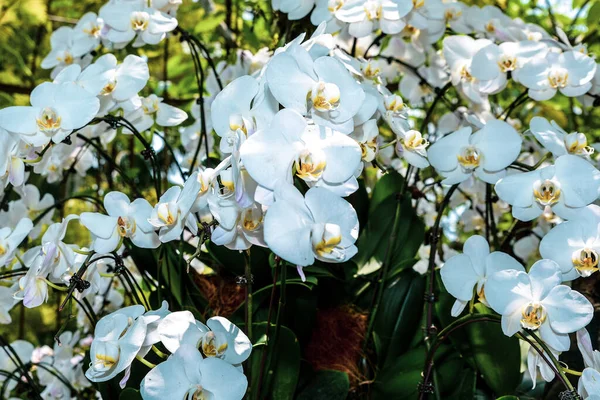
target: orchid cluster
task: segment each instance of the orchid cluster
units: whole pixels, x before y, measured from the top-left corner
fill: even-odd
[[[291,367],[300,372],[300,348],[311,336],[299,338],[285,326],[286,285],[313,290],[324,280],[326,291],[305,301],[312,313],[333,295],[366,311],[356,358],[377,356],[362,365],[375,366],[353,390],[372,382],[375,393],[388,393],[378,386],[410,347],[427,354],[424,370],[410,395],[424,398],[443,389],[434,387],[434,360],[441,341],[459,327],[483,321],[496,321],[509,344],[522,340],[526,390],[559,379],[571,395],[594,400],[600,393],[600,357],[586,328],[594,317],[594,305],[580,283],[595,278],[600,264],[600,172],[589,132],[567,131],[567,121],[553,120],[534,108],[554,98],[567,98],[575,117],[600,102],[600,68],[584,42],[572,38],[557,25],[552,33],[492,6],[479,7],[443,0],[274,0],[265,6],[290,28],[275,44],[254,51],[235,49],[236,30],[226,26],[226,55],[220,45],[208,46],[180,25],[182,0],[110,0],[99,9],[51,32],[50,51],[40,63],[51,77],[31,90],[28,104],[0,108],[0,324],[13,324],[14,309],[46,309],[58,298],[58,311],[71,310],[52,347],[2,339],[0,357],[2,395],[61,400],[92,392],[106,399],[130,389],[143,399],[251,399],[295,397],[299,372],[283,376]],[[182,54],[193,61],[194,100],[180,101],[169,93],[167,53],[161,82],[148,57],[162,43],[167,51],[177,35]],[[572,348],[571,335],[575,333],[585,369],[580,373],[566,366],[560,358]],[[394,345],[399,327],[425,322],[425,329]],[[504,394],[475,355],[478,370],[493,396]],[[287,336],[298,360],[292,367],[279,360]],[[402,296],[399,318],[381,303],[395,294]],[[220,291],[234,275],[237,290],[226,300]],[[240,20],[261,15],[249,5]],[[410,323],[403,322],[410,304],[416,309]],[[576,390],[566,374],[580,375]],[[417,283],[400,293],[407,279]],[[342,282],[343,290],[326,292]],[[313,342],[325,339],[313,331]]]

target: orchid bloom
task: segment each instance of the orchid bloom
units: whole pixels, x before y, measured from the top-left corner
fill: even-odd
[[[499,120],[489,120],[484,127],[473,134],[471,127],[464,127],[438,140],[430,146],[427,152],[429,162],[444,178],[443,184],[454,184],[462,182],[467,179],[473,174],[487,183],[495,183],[505,174],[505,168],[515,161],[521,151],[522,138],[510,124]]]
[[[564,281],[572,280],[578,277],[588,277],[599,270],[600,244],[600,207],[593,205],[589,205],[590,211],[572,220],[563,222],[555,227],[542,238],[539,247],[540,254],[545,258],[555,261],[560,267]]]
[[[204,399],[241,400],[245,395],[248,384],[246,377],[237,368],[223,360],[215,357],[204,358],[198,349],[185,343],[166,360],[151,370],[145,377],[140,386],[140,391],[143,398],[149,400],[162,400],[167,398],[178,399],[191,398]]]
[[[593,306],[583,295],[567,286],[561,285],[562,277],[558,266],[553,260],[540,260],[533,265],[528,273],[515,270],[506,270],[500,271],[488,278],[485,291],[486,299],[492,309],[502,315],[502,329],[506,336],[512,336],[522,329],[538,332],[542,340],[557,351],[567,351],[570,346],[569,333],[573,333],[587,325],[593,317]]]
[[[538,170],[510,175],[497,182],[495,189],[500,199],[513,206],[512,213],[515,218],[524,221],[530,221],[541,215],[548,206],[558,216],[565,219],[574,218],[589,204],[598,198],[600,191],[600,172],[587,161],[579,157],[571,155],[563,155],[556,160],[555,164]]]
[[[308,125],[301,115],[291,109],[285,109],[278,112],[273,119],[269,128],[255,133],[242,144],[240,151],[242,161],[250,176],[261,186],[272,191],[277,181],[292,182],[294,169],[297,176],[312,186],[323,186],[343,196],[348,195],[359,187],[355,182],[354,173],[361,162],[361,149],[355,140],[334,130],[314,125]]]
[[[178,23],[177,19],[165,13],[153,8],[147,6],[145,1],[139,0],[133,0],[125,2],[110,2],[104,5],[100,10],[99,15],[110,28],[105,36],[118,49],[123,48],[136,37],[133,47],[140,47],[146,44],[156,45],[166,37],[166,33],[172,31],[177,27]]]
[[[10,132],[20,135],[21,139],[35,146],[41,146],[46,144],[51,140],[55,143],[59,143],[64,139],[75,129],[83,127],[95,117],[99,109],[99,100],[84,89],[76,85],[68,85],[45,82],[36,87],[31,93],[30,98],[31,106],[18,106],[8,107],[0,110],[0,126]]]
[[[266,69],[266,76],[269,88],[275,99],[285,107],[296,111],[303,115],[310,116],[317,124],[337,130],[345,134],[351,133],[354,127],[353,117],[359,112],[365,98],[365,93],[361,86],[354,80],[348,71],[340,61],[328,56],[321,57],[313,61],[308,52],[301,45],[291,45],[286,51],[273,56]]]
[[[559,54],[551,52],[544,57],[539,56],[532,59],[522,67],[518,75],[518,79],[523,85],[529,89],[528,93],[531,98],[538,101],[548,100],[553,97],[559,91],[564,95],[568,97],[576,97],[584,94],[592,87],[592,83],[596,70],[596,64],[594,59],[577,51],[569,51]]]
[[[160,198],[158,202],[154,207],[147,221],[158,230],[159,228],[159,238],[162,243],[178,239],[186,226],[195,235],[198,230],[196,218],[190,211],[195,202],[201,187],[201,185],[195,172],[186,181],[184,187],[174,186],[167,190]]]
[[[597,394],[600,393],[600,351],[593,349],[592,342],[588,331],[584,328],[577,331],[577,344],[583,358],[585,368],[578,382],[578,393],[582,396],[584,400],[600,400],[600,395]]]
[[[93,241],[92,248],[99,253],[107,253],[117,250],[124,238],[128,238],[137,246],[143,248],[156,248],[161,244],[154,230],[154,226],[148,220],[152,212],[152,206],[144,198],[139,198],[131,202],[127,196],[120,192],[114,191],[108,193],[104,198],[104,206],[108,215],[90,212],[81,213],[81,223],[92,233]]]
[[[354,244],[358,236],[358,220],[356,212],[349,203],[326,189],[316,187],[309,189],[304,198],[293,185],[281,181],[275,191],[275,203],[269,207],[264,220],[264,240],[273,252],[285,260],[301,267],[312,265],[316,259],[326,262],[338,263],[347,261],[358,251]]]
[[[530,125],[530,130],[539,142],[556,157],[559,157],[566,154],[572,154],[587,158],[594,153],[594,148],[589,146],[585,134],[578,132],[566,133],[555,121],[551,121],[539,116],[531,118]]]
[[[0,267],[8,266],[13,259],[20,243],[25,239],[33,227],[32,221],[27,218],[22,218],[13,230],[9,227],[4,227],[0,229]]]
[[[401,32],[406,25],[406,23],[403,18],[413,9],[413,5],[411,1],[394,0],[349,0],[342,5],[335,15],[340,21],[349,23],[349,34],[357,38],[360,38],[368,35],[379,28],[383,33],[393,35]]]
[[[145,340],[147,324],[143,316],[144,308],[140,304],[123,308],[100,319],[95,326],[94,337],[90,350],[91,365],[84,375],[92,382],[105,382],[113,378],[118,374],[128,368],[140,350]]]
[[[475,293],[479,301],[488,306],[485,291],[485,286],[489,277],[498,271],[509,270],[525,271],[522,265],[517,262],[514,258],[503,252],[490,252],[489,244],[483,236],[473,235],[464,243],[463,254],[455,255],[446,261],[440,271],[442,281],[447,291],[457,299],[452,308],[451,315],[455,317],[460,315]]]

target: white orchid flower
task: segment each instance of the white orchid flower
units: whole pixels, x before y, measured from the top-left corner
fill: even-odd
[[[546,43],[534,41],[522,41],[520,42],[505,42],[498,45],[491,43],[479,50],[473,57],[470,67],[470,71],[473,76],[480,81],[479,90],[484,93],[491,94],[500,93],[506,86],[508,81],[507,74],[511,73],[514,79],[518,77],[519,69],[532,58],[537,57],[542,57],[547,51]]]
[[[326,26],[325,32],[330,33],[338,31],[345,25],[335,17],[336,12],[339,10],[344,3],[344,0],[315,0],[315,7],[312,11],[310,18],[311,23],[316,27],[325,22]]]
[[[373,161],[376,157],[379,150],[379,145],[377,139],[379,136],[379,129],[377,125],[377,120],[373,119],[367,121],[359,127],[356,127],[352,134],[348,136],[352,138],[360,145],[362,160],[367,163]]]
[[[12,287],[0,286],[0,324],[11,324],[12,320],[10,313],[11,309],[18,303],[18,299],[14,299],[14,294],[17,290],[18,283]]]
[[[587,158],[594,152],[594,148],[589,146],[585,134],[578,132],[567,133],[554,121],[549,121],[542,117],[536,116],[531,119],[530,124],[530,130],[539,142],[556,157],[559,157],[566,154],[571,154],[580,156]]]
[[[451,72],[451,80],[453,85],[462,91],[467,98],[475,103],[483,103],[485,98],[481,91],[480,82],[472,73],[472,67],[473,59],[479,50],[493,43],[487,39],[480,39],[476,40],[468,36],[448,36],[443,41],[443,53]]]
[[[41,217],[28,234],[30,239],[37,239],[41,232],[43,225],[51,224],[54,213],[52,206],[55,201],[51,193],[45,193],[42,198],[38,188],[31,184],[26,184],[22,189],[21,194],[21,199],[17,201],[10,201],[7,216],[10,222],[5,225],[16,226],[22,218],[28,218],[32,220],[36,219],[40,214],[44,213],[43,217]]]
[[[427,152],[429,162],[444,178],[443,184],[455,184],[465,181],[473,174],[485,182],[495,184],[503,175],[507,167],[516,160],[521,150],[522,138],[510,124],[499,120],[489,120],[484,127],[473,134],[471,127],[464,127],[438,140],[430,146]]]
[[[165,13],[153,8],[147,6],[146,1],[136,0],[124,2],[110,2],[104,5],[100,10],[99,15],[110,28],[106,35],[107,39],[114,44],[114,47],[118,49],[123,48],[136,37],[133,47],[140,47],[146,44],[156,45],[166,37],[166,33],[174,30],[178,24],[177,19]]]
[[[345,134],[351,133],[354,127],[353,117],[358,114],[365,99],[364,89],[353,78],[341,62],[334,58],[327,56],[321,57],[313,61],[308,52],[301,46],[297,44],[274,56],[267,66],[266,75],[269,88],[275,99],[285,107],[296,111],[303,115],[312,117],[316,124],[329,127]]]
[[[583,358],[585,368],[578,382],[578,393],[582,396],[584,400],[600,400],[600,395],[597,394],[600,393],[600,351],[593,349],[592,342],[589,334],[584,327],[577,332],[577,344]]]
[[[357,249],[354,244],[358,236],[358,220],[356,212],[348,202],[324,188],[310,188],[305,197],[292,185],[281,181],[275,192],[275,202],[267,211],[264,222],[264,235],[265,241],[273,252],[285,260],[301,267],[313,265],[315,258],[325,262],[339,263],[347,261],[356,254]]]
[[[149,400],[162,400],[168,398],[179,399],[188,398],[207,398],[223,400],[241,400],[245,395],[248,383],[246,377],[237,368],[216,357],[204,358],[195,347],[188,345],[183,345],[166,360],[150,371],[141,383],[140,391],[143,398]]]
[[[485,286],[489,277],[498,271],[511,270],[525,271],[522,265],[512,257],[505,253],[496,251],[491,253],[488,242],[482,236],[473,235],[464,243],[463,254],[455,255],[446,261],[440,271],[443,284],[447,291],[457,299],[452,307],[451,316],[458,317],[475,294],[478,300],[488,307],[489,305],[486,299]]]
[[[92,248],[99,253],[107,253],[117,250],[123,238],[128,238],[137,246],[143,248],[158,248],[160,242],[154,230],[154,226],[148,221],[152,212],[152,207],[144,198],[139,198],[131,202],[126,194],[116,191],[108,193],[104,198],[104,206],[108,215],[91,212],[85,212],[81,214],[81,224],[87,228],[92,234],[93,240]]]
[[[186,226],[195,235],[198,230],[196,218],[190,211],[195,202],[201,187],[196,172],[187,179],[182,190],[180,186],[173,186],[164,193],[154,207],[148,220],[150,224],[159,230],[159,238],[162,243],[178,239]]]
[[[18,290],[14,295],[15,300],[22,300],[25,307],[30,308],[34,308],[39,306],[46,302],[48,298],[48,275],[52,272],[52,268],[58,254],[58,247],[51,246],[45,254],[41,249],[31,260],[30,264],[25,266],[29,267],[26,275],[19,279]]]
[[[94,50],[101,43],[101,34],[104,27],[104,23],[103,19],[98,17],[96,13],[92,12],[88,12],[81,17],[73,29],[72,38],[72,50],[74,54],[85,54]]]
[[[211,105],[211,118],[216,134],[221,137],[220,150],[225,154],[232,153],[235,139],[238,130],[242,131],[247,138],[257,130],[267,128],[278,109],[277,103],[263,82],[259,83],[255,78],[246,75],[236,79],[224,88],[215,98]]]
[[[71,214],[66,217],[59,223],[55,223],[50,225],[42,237],[40,246],[33,247],[26,252],[23,257],[24,264],[31,265],[37,255],[46,255],[51,253],[55,255],[49,259],[52,280],[60,282],[64,274],[73,267],[75,260],[75,253],[71,247],[63,242],[67,229],[68,223],[73,220],[80,217],[77,215]]]
[[[548,100],[553,97],[559,91],[564,95],[570,97],[574,97],[582,95],[588,91],[592,86],[592,81],[596,71],[596,64],[594,59],[577,51],[569,51],[559,54],[554,52],[550,52],[544,56],[536,57],[531,60],[522,67],[518,75],[518,79],[523,85],[529,89],[528,93],[531,98],[538,101]]]
[[[593,205],[589,205],[590,211],[579,217],[572,220],[563,222],[555,227],[542,238],[539,248],[542,257],[553,260],[559,265],[562,272],[564,281],[573,280],[580,276],[588,277],[599,270],[598,266],[600,254],[600,207]]]
[[[424,138],[420,131],[410,129],[397,135],[398,141],[396,145],[396,152],[407,161],[407,163],[417,168],[425,168],[429,166],[429,163],[427,159],[427,151],[426,149],[429,144],[428,140]]]
[[[569,333],[573,333],[587,325],[593,317],[593,306],[582,294],[564,285],[560,285],[562,278],[558,265],[553,260],[540,260],[533,265],[528,273],[522,271],[512,270],[499,271],[488,278],[485,291],[486,299],[492,309],[502,315],[502,329],[506,336],[511,336],[523,329],[538,332],[542,340],[557,351],[567,351],[570,346]]]
[[[307,15],[313,8],[315,4],[315,0],[272,0],[272,6],[274,11],[279,11],[283,13],[287,14],[288,19],[292,21],[301,19]]]
[[[128,368],[140,350],[145,341],[147,324],[142,314],[144,313],[144,307],[140,305],[135,305],[123,308],[100,319],[95,326],[94,337],[90,350],[90,367],[85,374],[88,379],[93,382],[106,382]]]
[[[73,28],[66,26],[62,26],[55,30],[50,37],[51,51],[42,61],[40,66],[44,69],[52,69],[51,78],[53,79],[65,68],[71,65],[76,64],[82,66],[86,66],[91,60],[92,56],[82,57],[88,52],[86,48],[75,44],[74,40],[77,36],[77,32]]]
[[[539,370],[541,376],[543,380],[547,382],[551,382],[555,378],[555,374],[552,368],[548,365],[547,361],[549,357],[546,351],[542,350],[543,355],[544,358],[540,355],[538,351],[534,349],[530,346],[528,350],[527,357],[527,368],[530,376],[533,383],[532,389],[535,389],[537,382],[537,371]],[[553,356],[558,359],[560,352],[553,349],[549,346],[550,351]]]
[[[293,166],[297,176],[305,181],[311,186],[325,186],[341,195],[348,195],[357,189],[357,185],[347,184],[348,180],[355,180],[354,174],[361,161],[361,149],[355,140],[339,132],[326,128],[313,125],[308,126],[304,118],[294,110],[284,109],[277,113],[268,129],[260,131],[249,137],[242,145],[240,150],[242,162],[250,175],[260,186],[273,191],[277,181],[292,182],[292,170]]]
[[[159,97],[153,94],[147,97],[141,97],[141,107],[133,111],[127,115],[128,119],[140,133],[151,128],[155,123],[159,126],[166,127],[176,126],[185,121],[188,117],[186,112],[178,108],[162,102],[163,98]],[[123,133],[132,133],[129,129],[125,128]]]
[[[4,227],[0,229],[0,266],[4,267],[9,265],[13,259],[20,243],[25,239],[33,227],[32,221],[28,218],[22,218],[13,230],[9,227]]]
[[[587,161],[579,157],[571,155],[565,155],[558,158],[554,165],[546,167],[533,171],[513,174],[502,179],[496,184],[495,189],[500,199],[512,205],[512,213],[514,217],[522,221],[529,221],[535,219],[543,213],[546,207],[550,207],[555,214],[564,219],[570,219],[575,217],[589,204],[598,198],[600,187],[600,172]]]
[[[344,3],[334,15],[341,21],[349,24],[349,34],[357,38],[364,37],[379,29],[386,34],[393,35],[401,32],[407,24],[403,19],[413,8],[413,3],[409,1],[393,0],[351,0]]]
[[[167,315],[158,323],[157,330],[158,338],[168,351],[174,353],[183,345],[189,345],[195,348],[198,348],[203,337],[210,329],[204,324],[196,320],[190,311],[177,311]]]
[[[41,146],[46,144],[51,140],[55,143],[59,143],[75,129],[83,127],[95,117],[99,109],[99,100],[81,87],[74,85],[55,84],[48,82],[44,82],[36,87],[31,93],[30,98],[31,106],[18,106],[8,107],[0,110],[0,126],[6,130],[20,135],[21,139],[35,146]]]

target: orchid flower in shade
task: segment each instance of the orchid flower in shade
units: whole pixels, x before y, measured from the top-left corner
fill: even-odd
[[[101,34],[104,27],[104,23],[103,19],[98,17],[96,13],[92,12],[88,12],[81,17],[73,29],[72,38],[73,43],[72,50],[75,54],[85,54],[90,52],[96,48],[101,42]]]
[[[211,119],[216,133],[221,138],[220,149],[224,154],[232,153],[235,139],[238,130],[242,131],[247,138],[257,130],[267,128],[278,109],[278,104],[263,83],[259,83],[255,78],[246,75],[236,79],[224,88],[215,98],[211,105]]]
[[[529,97],[535,100],[540,101],[551,99],[559,91],[564,95],[570,97],[576,97],[584,94],[592,87],[592,83],[596,70],[596,63],[593,58],[578,51],[568,51],[560,54],[554,52],[550,52],[544,57],[535,57],[523,66],[519,72],[518,79],[524,86],[528,88]]]
[[[13,259],[20,243],[25,239],[33,227],[32,221],[28,218],[23,218],[18,223],[14,229],[7,227],[0,228],[0,266],[3,267],[8,266]]]
[[[154,227],[149,221],[152,211],[152,207],[144,198],[139,198],[131,202],[126,194],[116,191],[108,193],[104,198],[104,206],[108,215],[91,212],[85,212],[81,214],[81,224],[91,232],[93,241],[92,248],[99,253],[108,253],[118,249],[124,238],[129,238],[136,247],[156,249],[160,244],[158,237],[154,231]]]
[[[55,223],[50,225],[42,237],[40,246],[33,247],[24,254],[23,259],[26,265],[32,265],[36,256],[41,255],[53,254],[53,257],[48,260],[51,264],[50,268],[52,280],[60,282],[66,272],[73,267],[75,260],[75,253],[71,247],[63,242],[69,222],[80,217],[78,215],[72,214],[66,217],[59,223]]]
[[[305,116],[313,117],[314,123],[334,129],[345,134],[351,133],[354,127],[353,117],[358,114],[365,99],[365,93],[362,87],[353,78],[341,62],[334,58],[327,56],[321,57],[313,61],[308,52],[301,45],[294,45],[273,57],[266,68],[266,76],[269,88],[275,99],[285,107],[292,109]]]
[[[308,125],[301,115],[291,109],[285,109],[278,112],[267,129],[257,132],[246,140],[242,145],[240,151],[242,162],[251,177],[261,186],[272,191],[277,181],[293,182],[293,167],[297,176],[305,181],[310,186],[324,186],[341,195],[348,195],[358,188],[349,181],[355,181],[354,174],[361,161],[361,149],[355,140],[337,131],[315,125]]]
[[[310,188],[304,197],[293,185],[281,181],[275,191],[275,203],[269,207],[264,220],[264,235],[265,241],[271,250],[277,255],[287,261],[301,267],[312,265],[316,259],[326,262],[340,263],[348,260],[356,254],[357,249],[354,244],[358,236],[358,218],[355,210],[348,202],[324,188]]]
[[[593,306],[583,295],[567,286],[561,285],[562,275],[557,264],[551,260],[540,260],[533,265],[528,273],[515,270],[505,270],[497,272],[488,278],[485,288],[486,300],[492,309],[502,315],[502,329],[505,335],[511,336],[523,329],[538,332],[542,340],[557,351],[567,351],[570,346],[569,333],[573,333],[587,325],[593,317]]]
[[[106,38],[113,43],[115,48],[119,49],[123,48],[136,37],[132,47],[141,47],[147,44],[156,45],[166,37],[166,33],[172,31],[177,27],[178,23],[177,19],[165,13],[151,7],[147,7],[147,2],[140,0],[135,0],[124,2],[110,2],[104,5],[100,10],[99,15],[110,28],[106,34]]]
[[[26,144],[21,141],[17,135],[12,135],[0,127],[0,181],[1,182],[6,178],[6,183],[10,183],[16,187],[22,186],[25,182],[25,164],[21,156],[22,152],[22,149]],[[0,183],[0,188],[4,185]]]
[[[23,277],[19,279],[18,290],[14,295],[15,300],[22,300],[25,307],[30,308],[34,308],[39,306],[46,302],[48,298],[48,282],[47,277],[52,271],[54,261],[58,254],[58,248],[54,247],[49,247],[47,254],[40,250],[35,256],[30,258],[31,262],[27,265],[28,269],[27,273]]]
[[[525,271],[522,265],[512,257],[502,252],[490,252],[489,244],[483,236],[473,235],[464,243],[463,254],[455,255],[446,261],[440,271],[442,281],[447,291],[457,299],[452,308],[451,315],[455,317],[461,314],[468,303],[476,295],[479,301],[488,306],[485,291],[486,283],[489,277],[498,271],[509,270]]]
[[[149,77],[149,70],[147,62],[142,58],[135,55],[128,55],[124,58],[122,63],[119,63],[114,55],[110,54],[105,54],[97,59],[94,63],[82,72],[82,78],[86,79],[88,75],[98,75],[106,77],[106,82],[98,93],[101,106],[99,112],[102,115],[120,106],[127,110],[131,107],[127,102],[135,102],[137,108],[141,107],[141,100],[136,96],[147,84]]]
[[[319,26],[322,22],[326,24],[325,32],[330,33],[337,32],[345,25],[335,17],[335,13],[339,10],[344,3],[344,0],[315,0],[315,7],[312,11],[310,18],[311,23],[315,26]]]
[[[559,157],[566,154],[572,154],[587,158],[594,153],[594,148],[589,146],[585,134],[578,132],[567,133],[554,121],[549,121],[542,117],[536,116],[531,119],[530,124],[530,130],[538,141],[549,151],[556,157]]]
[[[178,239],[186,226],[195,236],[198,230],[196,218],[190,211],[195,202],[201,187],[201,185],[196,172],[187,179],[182,190],[180,186],[173,186],[164,193],[154,207],[148,220],[150,224],[159,230],[159,238],[162,243]]]
[[[20,200],[9,202],[9,206],[7,216],[10,222],[5,225],[16,226],[22,218],[26,217],[32,220],[39,219],[29,233],[29,239],[37,239],[42,231],[42,225],[51,224],[54,213],[53,203],[55,203],[54,198],[49,192],[41,196],[38,188],[31,184],[26,184],[22,189]],[[38,219],[39,215],[42,217]]]
[[[77,33],[72,27],[62,26],[54,31],[50,37],[51,51],[41,62],[41,68],[46,69],[52,69],[51,76],[52,79],[58,75],[64,68],[74,64],[85,66],[91,61],[92,56],[83,57],[87,52],[87,49],[74,43],[74,39]]]
[[[473,77],[480,81],[479,90],[484,93],[491,94],[499,93],[506,87],[508,80],[507,75],[510,71],[513,77],[517,77],[520,69],[526,63],[534,57],[543,57],[547,50],[546,44],[542,42],[532,41],[523,41],[519,42],[505,42],[498,45],[491,43],[480,49],[473,57],[470,67],[470,71]]]
[[[140,387],[140,393],[144,399],[152,400],[196,398],[201,399],[240,400],[244,397],[248,385],[247,378],[236,367],[216,357],[203,358],[197,348],[184,344],[166,360],[150,371],[143,380]]]
[[[32,90],[30,97],[31,106],[18,106],[8,107],[0,110],[0,126],[10,132],[20,135],[21,139],[34,146],[41,146],[47,144],[51,140],[55,143],[59,143],[75,129],[83,127],[95,117],[99,109],[99,100],[81,87],[74,85],[66,85],[44,82]]]
[[[344,3],[335,14],[338,19],[343,22],[349,23],[349,34],[357,38],[361,38],[367,36],[378,29],[386,34],[393,35],[401,32],[407,24],[403,19],[413,8],[413,4],[411,1],[393,0],[351,0]]]
[[[162,102],[163,98],[159,97],[152,93],[150,96],[141,98],[141,107],[133,111],[127,116],[129,120],[140,133],[151,128],[155,123],[159,126],[166,127],[176,126],[180,124],[188,118],[187,113],[180,109]],[[132,133],[129,129],[125,128],[123,133]]]
[[[543,381],[550,382],[555,378],[555,374],[552,368],[548,365],[549,355],[545,350],[540,349],[544,355],[542,358],[538,351],[534,349],[530,345],[527,355],[527,369],[533,383],[532,389],[535,389],[537,382],[537,373],[538,369]],[[551,354],[557,359],[559,358],[560,352],[555,350],[550,346],[548,346]]]
[[[584,400],[600,400],[600,351],[593,349],[591,339],[589,334],[585,328],[583,328],[577,331],[577,344],[583,358],[585,368],[578,382],[578,393],[582,396]]]
[[[405,159],[407,163],[417,168],[425,168],[430,165],[427,159],[427,151],[426,149],[429,144],[428,140],[424,138],[420,131],[410,129],[397,135],[397,143],[395,147],[397,154]]]
[[[533,171],[510,175],[497,182],[495,189],[500,199],[511,205],[513,216],[522,221],[529,221],[535,219],[543,213],[546,207],[550,207],[555,214],[564,219],[570,219],[575,217],[589,204],[597,199],[600,191],[600,172],[587,161],[577,156],[565,155],[558,158],[554,165],[546,167]]]
[[[17,291],[16,286],[18,285],[13,285],[13,287],[0,286],[0,324],[11,324],[12,320],[10,313],[11,309],[18,303],[18,299],[14,299],[14,293]]]
[[[472,75],[472,64],[473,58],[479,50],[493,43],[487,39],[480,39],[476,40],[468,36],[448,36],[443,41],[443,53],[451,72],[451,80],[453,85],[461,90],[464,95],[470,100],[475,103],[480,103],[484,102],[485,96],[481,94],[480,81]]]
[[[12,351],[4,346],[0,347],[0,370],[6,373],[0,374],[0,385],[5,386],[5,392],[2,394],[3,398],[9,398],[10,393],[14,390],[19,382],[20,373],[13,375],[11,374],[22,368],[12,360],[16,357],[12,354],[14,353],[18,359],[19,364],[27,365],[31,361],[34,350],[34,346],[29,342],[22,340],[16,340],[10,344]],[[6,382],[7,378],[10,381]]]
[[[292,21],[301,19],[310,13],[313,8],[315,4],[315,0],[272,0],[272,6],[274,11],[279,11],[283,13],[287,14],[287,18]]]
[[[443,184],[455,184],[465,181],[473,174],[487,183],[495,183],[504,175],[506,167],[516,160],[521,151],[522,138],[510,124],[499,120],[489,120],[484,127],[473,134],[471,127],[464,127],[438,140],[430,146],[427,152],[430,164],[445,178]]]
[[[539,248],[540,254],[544,258],[553,260],[558,264],[563,274],[563,281],[573,280],[580,276],[588,277],[599,270],[600,244],[600,207],[593,205],[588,206],[590,211],[572,220],[563,222],[555,227],[542,238]]]
[[[142,315],[144,311],[144,307],[140,305],[135,305],[120,309],[100,319],[95,326],[94,337],[90,350],[90,368],[84,373],[91,382],[104,382],[111,379],[128,368],[137,355],[145,341],[147,325],[146,321]]]
[[[356,127],[352,134],[348,136],[352,138],[360,145],[362,159],[365,163],[369,163],[375,159],[379,150],[379,146],[377,138],[379,137],[379,129],[377,125],[377,120],[373,119],[367,121],[359,127]]]
[[[204,357],[208,358],[213,357],[219,358],[233,365],[238,366],[248,358],[252,349],[252,345],[245,333],[224,317],[213,317],[207,320],[206,325],[196,320],[189,311],[172,312],[160,322],[157,329],[158,336],[167,350],[174,353],[182,346],[187,345],[199,349]]]
[[[261,205],[253,201],[257,185],[245,170],[241,170],[241,180],[234,184],[235,180],[232,176],[232,168],[221,172],[221,182],[226,186],[220,191],[213,190],[207,198],[208,204],[212,214],[219,224],[213,231],[211,235],[211,241],[218,245],[222,245],[233,250],[245,250],[254,245],[266,247],[263,237],[263,217],[264,213]],[[248,204],[238,201],[235,195],[237,186],[243,186],[244,193],[250,200]]]

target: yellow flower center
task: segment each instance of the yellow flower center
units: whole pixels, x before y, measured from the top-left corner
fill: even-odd
[[[541,304],[537,304],[530,303],[522,309],[522,317],[520,321],[523,328],[531,330],[537,330],[542,324],[546,318],[546,312]]]
[[[340,9],[343,5],[344,4],[344,0],[329,0],[328,5],[328,9],[330,13],[334,13]]]
[[[573,266],[582,277],[588,277],[595,272],[599,270],[598,265],[599,261],[598,254],[594,249],[585,248],[578,251],[574,252],[572,258]]]
[[[403,144],[405,148],[413,150],[422,150],[426,148],[429,144],[427,140],[423,138],[420,132],[415,130],[410,130],[406,132],[403,140]]]
[[[149,17],[148,13],[139,11],[135,11],[137,12],[132,12],[130,18],[130,22],[131,26],[134,31],[145,31],[148,27],[149,21]]]
[[[57,114],[55,110],[49,107],[45,107],[41,112],[39,116],[36,120],[38,127],[42,132],[49,133],[54,133],[60,128],[61,124],[61,117]]]
[[[517,63],[517,59],[516,57],[511,55],[503,54],[498,61],[498,65],[501,71],[504,72],[512,71],[516,69]]]
[[[444,18],[447,20],[445,21],[455,20],[459,18],[462,14],[462,11],[458,9],[452,7],[447,9],[446,9],[444,13]]]
[[[374,1],[367,1],[364,5],[364,10],[367,20],[371,21],[380,19],[382,12],[382,5],[381,5]]]
[[[339,106],[340,100],[340,91],[336,84],[331,83],[319,82],[314,85],[314,86],[309,94],[311,100],[314,108],[318,111],[325,112],[335,110]]]
[[[213,331],[206,333],[203,337],[201,343],[201,347],[203,354],[207,357],[220,357],[224,354],[228,347],[228,343],[224,340],[218,340],[221,339],[217,337]]]
[[[546,180],[542,182],[537,182],[534,186],[534,197],[541,205],[546,206],[551,206],[559,201],[560,196],[561,192],[560,188],[554,182],[550,180]]]
[[[551,87],[555,89],[559,88],[563,88],[567,86],[568,80],[568,71],[563,68],[556,68],[551,71],[548,76],[548,80]]]
[[[326,166],[326,162],[324,157],[320,157],[313,153],[307,150],[301,154],[295,163],[296,171],[296,175],[302,179],[306,181],[314,182],[318,180],[323,173]]]
[[[136,231],[136,225],[135,220],[130,220],[129,218],[120,216],[119,218],[118,216],[118,221],[117,228],[118,226],[119,235],[122,237],[131,237]]]
[[[457,156],[458,161],[465,171],[468,172],[472,171],[480,165],[481,161],[481,155],[479,151],[475,147],[471,146],[468,146],[463,148]]]

